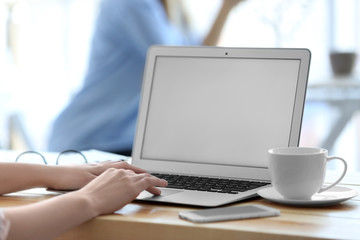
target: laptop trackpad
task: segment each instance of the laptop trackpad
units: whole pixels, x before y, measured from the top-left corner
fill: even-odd
[[[155,199],[159,199],[163,197],[169,196],[178,193],[183,192],[183,190],[167,189],[161,189],[161,194],[162,195],[156,196],[146,191],[141,192],[137,199],[148,199],[150,198]]]

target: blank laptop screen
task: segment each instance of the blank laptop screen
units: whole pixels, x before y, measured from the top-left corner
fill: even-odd
[[[289,142],[300,63],[300,59],[236,58],[196,57],[181,57],[157,56],[151,90],[141,154],[141,158],[172,161],[258,167],[267,168],[266,157],[268,148],[280,146],[288,146]]]

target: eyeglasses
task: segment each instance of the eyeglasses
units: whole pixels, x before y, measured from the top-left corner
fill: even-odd
[[[81,151],[75,150],[66,150],[59,153],[56,159],[56,165],[59,165],[59,162],[62,156],[67,154],[74,153],[80,155],[83,159],[85,163],[88,163],[88,161],[86,157]],[[35,154],[39,156],[46,165],[48,164],[48,163],[45,157],[40,153],[36,151],[27,151],[23,152],[16,157],[15,162],[18,162],[24,155]]]

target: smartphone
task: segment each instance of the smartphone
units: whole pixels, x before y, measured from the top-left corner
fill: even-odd
[[[246,205],[231,207],[225,207],[206,209],[202,210],[188,211],[183,211],[178,213],[180,218],[194,222],[199,222],[203,223],[208,222],[222,221],[231,220],[251,218],[255,218],[275,216],[280,215],[280,211],[277,209],[257,204],[249,204],[251,205]]]

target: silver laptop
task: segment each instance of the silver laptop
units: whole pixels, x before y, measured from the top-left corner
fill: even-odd
[[[249,48],[193,47],[152,46],[149,50],[144,75],[138,120],[132,158],[133,164],[169,181],[169,187],[163,188],[161,196],[154,196],[144,191],[138,196],[138,200],[153,201],[211,207],[218,206],[256,196],[258,190],[269,186],[270,182],[267,160],[267,150],[274,147],[298,146],[310,63],[310,51],[306,49],[271,49]]]

